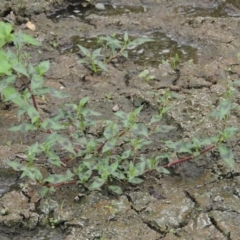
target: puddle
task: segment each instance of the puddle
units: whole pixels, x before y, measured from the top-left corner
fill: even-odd
[[[168,37],[163,33],[156,32],[146,36],[153,39],[155,41],[145,43],[135,48],[128,51],[129,55],[129,59],[133,61],[134,63],[145,66],[151,66],[156,67],[164,61],[168,60],[172,57],[174,57],[176,53],[178,54],[181,62],[191,61],[197,63],[198,60],[197,49],[190,46],[177,44],[177,42]],[[93,38],[82,38],[78,36],[73,36],[71,39],[72,45],[71,47],[59,50],[61,53],[70,52],[76,52],[80,51],[77,45],[81,45],[89,49],[96,49],[102,46],[97,42],[97,37]],[[136,37],[130,36],[130,39],[132,40]],[[121,39],[120,34],[118,38]]]
[[[176,11],[178,13],[184,15],[192,16],[197,17],[195,16],[208,17],[219,17],[223,18],[228,17],[239,17],[240,15],[240,1],[238,0],[229,0],[217,6],[206,8],[202,8],[198,7],[194,8],[195,7],[189,6],[184,7],[182,6],[177,8]]]
[[[125,15],[133,13],[137,13],[147,11],[147,9],[142,6],[135,6],[137,5],[132,6],[112,5],[105,5],[105,9],[103,10],[97,10],[94,5],[86,4],[88,5],[81,4],[77,3],[79,4],[71,4],[66,8],[60,9],[55,11],[55,13],[48,16],[51,19],[56,21],[63,18],[79,18],[83,20],[89,15],[92,14],[103,15],[107,16],[120,15]]]

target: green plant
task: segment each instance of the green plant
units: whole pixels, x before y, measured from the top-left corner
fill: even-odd
[[[170,59],[164,60],[163,58],[162,63],[163,64],[168,64],[170,63],[172,68],[176,71],[180,62],[179,56],[177,52],[174,57],[170,57]]]
[[[176,70],[180,62],[179,56],[177,52],[175,55],[175,56],[170,58],[171,65],[174,70]]]
[[[111,62],[114,59],[120,56],[125,56],[123,57],[128,58],[128,50],[132,48],[134,48],[146,42],[152,41],[152,39],[148,38],[137,38],[132,41],[130,40],[127,32],[125,32],[123,39],[124,40],[119,40],[114,33],[110,36],[105,36],[99,37],[98,41],[102,46],[102,48],[99,48],[93,51],[91,51],[83,46],[79,45],[78,46],[86,58],[78,60],[79,63],[83,63],[90,67],[93,72],[96,73],[100,71],[107,71],[107,64]],[[104,50],[105,54],[101,54],[102,50]],[[110,50],[110,54],[109,52],[108,50]]]
[[[41,188],[40,193],[43,195],[54,190],[58,187],[68,184],[81,184],[90,190],[99,189],[106,187],[111,191],[118,194],[122,194],[122,187],[127,183],[138,184],[143,181],[141,176],[147,172],[156,171],[163,173],[168,173],[167,168],[179,163],[187,161],[216,148],[227,165],[233,168],[234,163],[232,151],[227,147],[226,142],[238,130],[233,127],[227,127],[228,118],[233,107],[231,101],[234,91],[232,83],[228,81],[226,94],[212,116],[218,120],[221,124],[216,135],[201,140],[197,138],[191,139],[187,142],[180,141],[174,142],[168,139],[159,139],[154,136],[164,134],[174,129],[174,126],[164,125],[161,120],[171,108],[171,104],[174,94],[167,89],[158,99],[158,111],[153,115],[148,123],[144,123],[141,119],[142,106],[127,113],[121,110],[116,112],[112,120],[100,120],[101,114],[88,107],[89,97],[84,97],[77,103],[66,103],[58,110],[58,114],[51,118],[45,118],[40,114],[36,97],[49,94],[53,97],[66,97],[66,95],[52,88],[44,86],[43,76],[49,68],[49,61],[44,61],[35,66],[29,63],[30,57],[23,52],[23,46],[28,44],[40,46],[40,44],[28,35],[21,33],[12,33],[12,28],[10,24],[0,22],[0,79],[0,91],[4,101],[12,102],[18,106],[18,116],[28,116],[29,121],[25,120],[22,124],[10,128],[11,131],[20,131],[24,133],[37,130],[39,134],[43,133],[48,135],[40,142],[36,142],[29,147],[26,153],[27,164],[9,160],[7,164],[17,171],[22,171],[21,177],[27,177],[38,183]],[[62,170],[60,174],[50,174],[44,177],[35,162],[36,158],[46,159],[50,166],[58,167]],[[150,156],[146,154],[147,146],[157,144],[163,149],[159,154]],[[20,79],[25,87],[24,92],[19,92],[15,87],[15,79]],[[6,49],[9,42],[14,44],[14,50]],[[60,149],[64,149],[64,157],[58,154]],[[101,130],[96,133],[94,129],[97,125]],[[176,160],[177,154],[185,156]],[[70,161],[73,168],[67,166]],[[52,226],[56,225],[53,219]]]
[[[138,46],[147,42],[154,41],[150,38],[137,38],[132,41],[131,41],[127,32],[125,32],[122,40],[118,39],[115,33],[110,36],[105,36],[99,37],[99,42],[103,44],[107,49],[110,49],[110,57],[109,55],[105,63],[108,63],[112,61],[115,58],[122,56],[126,58],[128,58],[128,51]]]
[[[55,228],[57,223],[58,223],[58,220],[53,218],[49,218],[49,223],[52,229],[53,228],[54,229]]]
[[[149,75],[149,70],[146,69],[142,71],[138,76],[145,79],[147,81],[145,82],[149,82],[155,78],[155,76],[151,75]]]
[[[107,67],[103,60],[104,59],[104,55],[101,54],[101,48],[99,48],[91,52],[91,51],[84,47],[80,45],[78,45],[78,46],[83,54],[84,54],[86,58],[82,59],[79,60],[78,63],[83,63],[90,67],[93,72],[96,73],[103,70],[104,71],[108,71]]]

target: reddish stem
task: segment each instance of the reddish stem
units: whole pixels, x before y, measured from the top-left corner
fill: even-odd
[[[191,156],[186,157],[179,159],[178,159],[174,161],[169,163],[169,164],[162,166],[164,168],[168,168],[172,166],[183,162],[188,161],[194,158],[196,156],[191,155]],[[200,155],[204,154],[204,153],[209,151],[216,147],[217,146],[213,145],[209,147],[208,147],[201,151],[200,152],[199,156]]]
[[[32,91],[28,85],[23,78],[20,78],[20,79],[28,90],[30,92],[33,104],[35,109],[38,111],[38,108],[34,94],[33,95]]]
[[[106,140],[98,147],[97,152],[100,153],[102,149],[107,142],[109,140]],[[122,137],[125,133],[126,135],[126,132],[129,130],[125,131],[124,131],[119,134],[118,138]]]

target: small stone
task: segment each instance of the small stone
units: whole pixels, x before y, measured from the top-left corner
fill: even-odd
[[[100,3],[97,3],[95,6],[96,9],[99,10],[105,10],[105,8],[104,4]]]

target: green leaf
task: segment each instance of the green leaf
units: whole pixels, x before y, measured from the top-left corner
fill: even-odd
[[[128,51],[125,50],[121,53],[123,57],[128,58]]]
[[[59,135],[58,135],[57,139],[58,143],[62,145],[62,147],[63,147],[68,151],[74,154],[76,154],[76,153],[72,144],[70,140],[66,137]]]
[[[218,148],[220,155],[223,160],[230,168],[234,169],[234,159],[233,155],[232,150],[226,147],[226,146],[222,144],[218,146]]]
[[[34,123],[38,121],[40,116],[39,113],[35,108],[36,107],[30,106],[27,107],[27,112],[33,124]]]
[[[41,75],[42,75],[48,71],[50,67],[50,64],[48,60],[46,61],[42,61],[36,68],[37,72]]]
[[[32,81],[31,83],[31,87],[33,91],[34,94],[37,95],[45,95],[49,93],[50,92],[50,88],[48,87],[42,87],[36,88],[35,89],[36,85],[34,85],[36,83],[33,83],[33,86],[32,85]]]
[[[76,62],[79,64],[89,64],[89,60],[87,59],[81,59]]]
[[[138,175],[138,172],[134,165],[132,161],[129,163],[128,176],[129,180],[130,179]]]
[[[43,119],[45,120],[41,123],[41,127],[46,130],[50,129],[53,130],[60,130],[65,129],[65,127],[57,122],[56,122],[51,119]]]
[[[119,186],[113,185],[109,185],[108,188],[113,192],[120,195],[121,194],[123,193],[121,188]]]
[[[118,165],[118,161],[116,161],[112,163],[108,168],[108,170],[110,174],[114,173],[117,169],[119,164]]]
[[[53,187],[49,187],[43,186],[45,187],[40,188],[39,193],[42,198],[44,197],[49,193],[55,192],[55,188]]]
[[[33,125],[29,123],[22,123],[24,124],[20,124],[20,125],[9,128],[10,131],[20,131],[24,133],[25,133],[32,130],[33,131],[38,129]]]
[[[22,171],[25,166],[18,162],[7,160],[5,161],[7,165],[14,169],[16,171]]]
[[[121,180],[126,179],[126,176],[124,175],[125,174],[119,171],[116,171],[111,174],[111,175],[116,178]]]
[[[12,25],[8,23],[6,23],[2,21],[0,23],[0,38],[3,38],[7,36],[11,33],[12,29]]]
[[[16,89],[10,86],[8,86],[3,90],[2,94],[3,93],[5,103],[7,101],[11,101],[20,107],[25,106],[25,102],[22,100],[21,96],[17,91]]]
[[[132,112],[134,116],[138,116],[140,113],[143,107],[143,105],[137,108]]]
[[[37,89],[41,89],[43,84],[43,80],[44,81],[42,76],[38,75],[35,74],[31,79],[31,84],[30,82],[31,86],[31,89],[36,92]]]
[[[135,177],[136,178],[133,178],[127,181],[134,184],[139,184],[143,182],[143,180],[139,178]]]
[[[104,56],[101,54],[101,50],[103,49],[99,48],[95,50],[92,52],[92,55],[97,57],[98,56]]]
[[[96,160],[92,157],[94,156],[90,154],[86,156],[83,158],[87,160],[82,163],[90,170],[95,170],[98,166],[96,164]]]
[[[147,165],[150,170],[153,170],[155,167],[157,163],[156,159],[152,158],[149,158],[147,161]]]
[[[90,57],[91,56],[91,52],[86,48],[80,45],[77,45],[85,56]]]
[[[127,150],[122,153],[121,158],[122,159],[126,159],[130,157],[131,156],[133,156],[133,152],[130,148],[130,150]]]
[[[88,190],[97,190],[98,188],[98,190],[104,185],[105,181],[102,179],[98,177],[94,177],[94,181],[90,184],[88,188],[90,189]]]
[[[234,127],[230,127],[225,129],[224,128],[223,135],[225,139],[226,140],[231,137],[234,136],[235,132],[239,129]]]
[[[16,72],[24,75],[25,76],[29,77],[29,75],[26,68],[22,63],[19,62],[15,64],[11,67],[16,71]]]
[[[9,59],[7,58],[5,53],[2,51],[0,51],[0,63],[1,61],[0,68],[0,76],[5,74],[6,75],[10,75],[11,73],[11,67],[12,67],[10,63],[9,64]]]
[[[85,117],[96,116],[100,116],[101,114],[97,112],[87,108],[84,108],[81,112],[81,114]]]
[[[26,176],[26,177],[30,178],[30,179],[35,181],[36,180],[41,181],[42,179],[42,175],[40,171],[38,171],[40,170],[34,167],[25,167],[24,169],[23,167],[23,172],[20,178],[22,178]]]
[[[65,182],[73,180],[74,174],[68,169],[66,173],[66,174],[61,175],[55,174],[51,175],[44,179],[44,182],[48,182],[54,184]]]
[[[117,124],[111,121],[106,121],[107,125],[108,125],[105,129],[103,135],[104,135],[106,139],[110,139],[117,136],[118,132],[119,132],[119,128]]]
[[[188,143],[178,142],[166,141],[165,144],[168,148],[174,149],[176,152],[181,153],[188,153],[192,154],[192,149],[191,151],[192,146],[193,145]]]
[[[87,170],[87,171],[79,173],[79,176],[78,174],[81,183],[84,183],[88,181],[92,174],[92,170]]]
[[[94,152],[94,151],[96,147],[96,143],[94,139],[92,137],[87,143],[86,148],[86,152],[89,154],[93,152]]]
[[[127,113],[124,112],[120,110],[121,111],[116,112],[115,115],[123,120],[125,120],[127,117],[128,116]]]
[[[130,49],[138,46],[144,43],[154,41],[150,38],[138,38],[132,41],[127,44],[126,48]]]
[[[30,35],[22,33],[22,38],[24,43],[37,46],[41,46],[41,43],[40,42],[36,40],[32,37]]]
[[[82,98],[79,102],[79,107],[82,107],[86,105],[89,100],[89,97],[86,97]]]
[[[95,60],[95,64],[99,67],[101,67],[99,68],[106,72],[108,72],[108,69],[105,63],[99,60]]]
[[[138,124],[133,124],[132,128],[131,126],[131,131],[136,135],[141,135],[145,137],[146,137],[150,136],[148,134],[148,130],[144,124],[140,123]]]
[[[219,108],[213,111],[212,115],[216,117],[221,120],[223,120],[230,112],[232,105],[230,100],[228,99],[221,101],[219,105]]]
[[[153,115],[150,121],[150,124],[161,121],[162,117],[162,114],[158,114],[160,115]]]
[[[53,165],[60,167],[61,166],[61,162],[60,158],[55,152],[51,150],[52,151],[48,151],[46,154],[48,162],[52,164]]]
[[[102,150],[102,153],[112,150],[116,145],[117,143],[117,139],[115,138],[108,140],[105,144]]]
[[[38,154],[40,150],[39,149],[39,145],[37,141],[36,143],[35,143],[28,148],[28,155],[34,155],[34,157],[37,152]]]
[[[142,162],[137,163],[135,169],[137,170],[137,174],[138,176],[144,174],[146,166],[146,162],[144,161],[140,161]]]
[[[153,142],[151,140],[139,139],[134,139],[129,141],[131,142],[131,143],[135,150],[141,149],[142,147],[146,145],[149,145]]]
[[[154,129],[154,133],[160,133],[158,132],[162,133],[166,133],[176,128],[174,126],[166,125],[159,125]]]
[[[16,75],[10,75],[4,78],[0,81],[0,92],[2,92],[7,86],[12,84],[15,83],[16,77]]]
[[[0,24],[0,47],[1,47],[7,43],[7,42],[11,42],[13,40],[11,32],[12,32],[12,26],[10,25],[11,24],[5,23],[1,21]]]
[[[159,166],[156,168],[157,172],[166,174],[170,174],[170,173],[167,169],[160,166]]]

